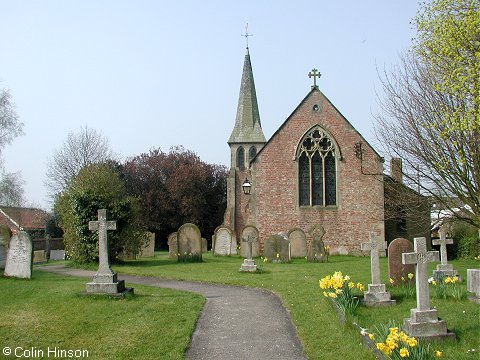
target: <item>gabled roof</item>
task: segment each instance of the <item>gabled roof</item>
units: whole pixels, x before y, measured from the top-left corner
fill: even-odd
[[[48,215],[44,210],[32,208],[10,207],[4,206],[0,206],[0,217],[4,218],[11,229],[20,230],[45,230],[45,222]]]
[[[257,156],[259,156],[264,149],[268,147],[268,145],[272,140],[282,129],[289,121],[297,111],[306,101],[314,92],[319,92],[326,100],[336,111],[345,121],[349,125],[350,125],[355,132],[359,135],[366,145],[370,147],[375,154],[380,158],[381,158],[380,154],[376,151],[354,127],[333,104],[317,87],[313,87],[309,92],[295,109],[290,115],[275,132],[266,143],[262,148],[252,160],[251,163],[255,160]]]
[[[253,74],[248,47],[247,48],[244,63],[238,104],[235,125],[228,142],[229,144],[234,143],[265,143],[266,140],[262,130],[261,125]]]

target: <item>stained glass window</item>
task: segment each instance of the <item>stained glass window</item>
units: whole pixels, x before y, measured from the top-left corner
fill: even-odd
[[[250,161],[256,156],[257,152],[257,150],[255,146],[251,146],[253,147],[250,147],[249,152],[249,159]]]
[[[321,205],[325,206],[332,205],[336,205],[336,171],[335,148],[333,141],[330,138],[321,128],[317,126],[308,132],[301,141],[298,149],[299,183],[299,204],[302,206],[310,206]]]
[[[245,152],[243,148],[244,147],[239,147],[237,151],[237,167],[241,169],[243,169],[245,166]]]

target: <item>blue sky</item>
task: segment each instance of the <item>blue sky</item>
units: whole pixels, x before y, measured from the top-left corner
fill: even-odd
[[[377,111],[376,91],[380,91],[377,68],[390,67],[398,62],[399,54],[409,48],[414,32],[410,24],[418,8],[417,1],[301,1],[209,1],[35,0],[10,1],[0,0],[0,87],[10,89],[26,133],[3,151],[7,172],[22,172],[27,204],[49,209],[44,183],[47,160],[66,138],[68,133],[86,125],[102,132],[109,140],[112,150],[124,159],[158,147],[165,151],[176,144],[196,152],[205,162],[229,165],[229,149],[226,143],[234,124],[245,50],[245,23],[249,23],[249,45],[263,130],[268,139],[291,113],[308,92],[312,82],[306,74],[314,67],[323,74],[318,84],[321,90],[364,137],[375,147],[372,113]]]

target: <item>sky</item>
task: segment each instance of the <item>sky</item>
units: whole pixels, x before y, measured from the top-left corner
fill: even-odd
[[[6,172],[21,172],[27,205],[49,210],[51,206],[44,183],[47,165],[55,150],[60,148],[70,132],[78,132],[86,126],[101,132],[109,141],[110,146],[122,161],[155,148],[168,152],[171,146],[180,145],[195,152],[205,162],[230,166],[230,153],[227,142],[234,125],[246,45],[244,34],[248,22],[249,46],[263,131],[268,140],[310,91],[312,81],[306,74],[315,67],[323,74],[318,82],[319,88],[369,143],[376,147],[373,115],[379,111],[377,95],[382,96],[378,71],[397,65],[401,53],[407,50],[415,34],[410,22],[419,8],[416,0],[271,1],[261,0],[226,1],[72,0],[0,0],[0,88],[9,89],[26,133],[3,150]]]

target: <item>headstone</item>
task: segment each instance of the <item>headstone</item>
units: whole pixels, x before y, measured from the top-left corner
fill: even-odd
[[[455,337],[455,334],[448,332],[446,324],[444,320],[440,320],[437,315],[437,310],[430,307],[430,298],[428,278],[428,263],[431,262],[439,261],[439,255],[438,251],[427,251],[425,237],[414,238],[414,252],[402,254],[402,262],[405,264],[415,264],[416,293],[417,307],[411,310],[411,314],[410,318],[404,320],[404,330],[409,335],[418,338],[436,338],[440,339],[444,338]]]
[[[93,277],[93,281],[86,284],[86,290],[87,294],[106,294],[116,296],[122,296],[129,292],[133,292],[133,288],[125,288],[124,280],[117,280],[117,274],[112,271],[110,267],[108,249],[108,245],[107,230],[117,230],[116,221],[106,221],[106,209],[100,209],[98,212],[98,221],[89,221],[89,230],[94,231],[98,231],[99,245],[98,243],[99,255],[99,267],[97,272]]]
[[[155,241],[155,233],[147,232],[147,236],[148,238],[147,242],[141,249],[139,255],[139,257],[154,257]]]
[[[307,245],[306,236],[303,230],[297,228],[289,231],[288,236],[290,243],[291,253],[291,257],[294,258],[300,257],[304,258],[307,254]]]
[[[50,260],[65,260],[65,250],[50,250]]]
[[[453,239],[447,239],[446,234],[444,230],[440,230],[439,233],[440,238],[432,240],[432,245],[440,245],[440,254],[441,264],[437,264],[436,269],[437,270],[433,270],[433,278],[437,280],[441,279],[448,276],[457,276],[458,272],[453,269],[453,264],[448,264],[447,257],[447,250],[446,246],[453,243]]]
[[[173,232],[175,233],[171,233],[168,237],[169,254],[169,258],[177,258],[178,254],[178,253],[177,232]]]
[[[202,237],[201,239],[202,243],[202,253],[204,253],[208,252],[208,244],[207,239]]]
[[[217,227],[215,231],[215,240],[214,255],[225,256],[231,254],[232,236],[232,231],[229,227],[221,225],[222,226]]]
[[[391,299],[390,293],[386,291],[385,284],[381,283],[380,276],[380,270],[379,253],[387,248],[386,242],[377,238],[374,232],[369,232],[369,238],[371,240],[367,243],[361,243],[361,251],[370,251],[372,280],[371,284],[368,284],[368,290],[364,294],[364,300],[365,304],[370,306],[385,305],[393,305],[397,302]]]
[[[33,247],[31,237],[24,231],[19,231],[10,238],[10,242],[8,250],[4,274],[6,277],[31,278],[32,272],[32,253]]]
[[[322,240],[323,236],[324,236],[325,232],[324,228],[320,225],[315,225],[310,228],[309,233],[312,238],[312,242],[308,250],[308,261],[314,261],[323,262],[327,259],[326,255],[325,246]]]
[[[413,246],[412,242],[407,239],[403,238],[396,238],[389,244],[388,249],[388,274],[389,278],[394,280],[394,285],[399,285],[403,282],[410,281],[414,281],[408,278],[408,273],[414,274],[415,268],[413,264],[403,264],[402,259],[402,253],[408,253],[413,252]]]
[[[253,233],[248,233],[248,231],[246,236],[242,238],[242,245],[247,244],[245,246],[247,250],[247,257],[242,264],[240,268],[241,273],[242,272],[256,272],[256,266],[254,261],[252,257],[253,249],[253,245],[256,241],[258,244],[258,240]]]
[[[34,251],[33,264],[40,264],[45,263],[47,262],[46,255],[46,251],[44,250],[36,250],[38,251]]]
[[[287,238],[288,237],[280,234],[276,234],[269,237],[265,242],[263,252],[263,256],[269,260],[267,261],[274,262],[286,262],[290,261],[290,243]]]
[[[197,255],[201,257],[202,251],[202,239],[201,234],[199,229],[195,224],[187,223],[182,225],[177,232],[177,236],[178,252],[181,256],[186,256]]]
[[[3,225],[0,224],[0,269],[5,269],[6,261],[7,257],[8,245],[10,241],[11,236],[11,232],[9,228],[7,226]]]
[[[476,294],[473,296],[469,297],[469,300],[475,302],[475,303],[480,304],[480,269],[467,269],[467,291]]]
[[[255,226],[251,225],[247,225],[242,229],[242,233],[240,241],[241,241],[240,245],[241,245],[240,253],[242,257],[247,258],[250,245],[243,240],[250,237],[252,239],[251,248],[252,253],[251,254],[251,258],[260,256],[259,245],[259,234],[258,230]]]

